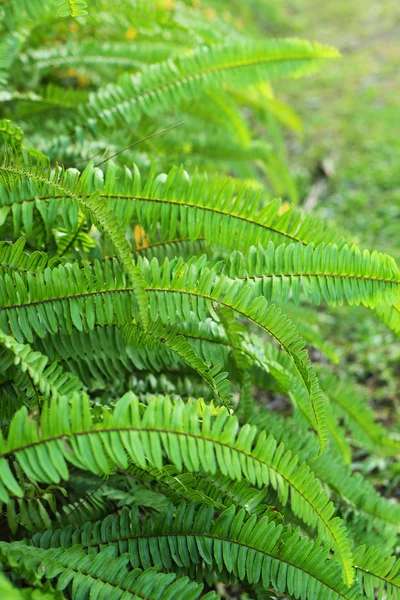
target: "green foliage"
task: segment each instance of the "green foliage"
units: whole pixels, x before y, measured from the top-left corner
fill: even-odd
[[[75,17],[87,15],[88,13],[85,9],[88,7],[87,3],[83,0],[52,0],[52,2],[58,9],[58,14],[63,17],[70,16]]]
[[[251,36],[230,17],[227,2],[204,3],[132,0],[78,2],[13,0],[1,3],[0,76],[0,133],[5,144],[0,167],[0,546],[0,592],[9,599],[217,599],[233,583],[244,597],[264,598],[276,594],[303,600],[366,600],[400,597],[396,543],[400,522],[399,505],[380,493],[375,456],[390,466],[400,448],[395,428],[382,425],[362,388],[342,373],[341,350],[326,339],[318,323],[331,317],[326,308],[350,304],[381,318],[394,332],[399,330],[400,275],[393,257],[361,248],[352,237],[295,206],[300,197],[286,159],[284,127],[296,134],[302,127],[296,112],[275,96],[270,82],[309,75],[339,55],[334,48],[298,39],[264,38],[250,22]],[[252,2],[237,13],[252,15]],[[59,17],[83,17],[73,22]]]

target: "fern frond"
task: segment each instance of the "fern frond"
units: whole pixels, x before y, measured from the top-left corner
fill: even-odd
[[[5,334],[0,329],[0,344],[9,351],[10,361],[17,366],[23,372],[27,372],[35,385],[37,385],[41,393],[45,398],[49,397],[56,398],[82,390],[82,385],[76,377],[72,377],[67,373],[63,372],[62,368],[55,363],[48,365],[48,357],[36,351],[33,351],[29,345],[20,344],[12,337]],[[1,368],[8,368],[9,364],[5,364],[6,356],[1,356]]]
[[[58,44],[54,46],[45,46],[41,48],[34,48],[21,58],[30,68],[43,73],[62,68],[67,68],[73,66],[79,69],[83,67],[97,68],[110,70],[110,66],[123,67],[130,70],[135,70],[144,64],[150,64],[167,59],[173,50],[173,45],[161,41],[159,42],[137,41],[134,46],[128,42],[104,42],[99,47],[98,40],[90,39],[76,43]]]
[[[192,505],[183,503],[177,509],[176,515],[171,507],[154,522],[147,520],[141,527],[137,509],[122,509],[120,516],[107,518],[103,527],[88,525],[72,533],[67,530],[35,536],[35,548],[27,546],[29,554],[53,551],[47,550],[38,551],[38,547],[66,547],[80,542],[84,549],[98,552],[102,544],[107,544],[120,553],[128,551],[132,567],[141,566],[145,568],[158,564],[169,570],[175,568],[205,562],[206,566],[215,568],[221,572],[225,570],[239,580],[254,583],[262,582],[265,589],[272,588],[280,592],[311,600],[322,598],[332,600],[357,598],[354,592],[338,581],[339,564],[333,559],[329,560],[327,551],[320,545],[300,536],[298,531],[287,529],[265,517],[259,519],[254,515],[250,517],[243,509],[237,511],[232,507],[224,511],[213,521],[213,506],[201,506],[196,509]]]
[[[173,268],[167,260],[161,270],[154,258],[150,264],[139,256],[136,268],[144,282],[144,289],[150,300],[149,313],[153,321],[161,320],[165,325],[173,324],[180,320],[189,321],[193,312],[199,320],[205,320],[208,313],[219,320],[214,308],[218,306],[229,308],[258,326],[269,334],[291,358],[301,381],[307,391],[306,402],[300,406],[320,437],[322,452],[327,442],[325,409],[317,378],[308,357],[304,342],[298,335],[294,326],[274,304],[269,305],[263,297],[253,299],[251,286],[243,287],[238,294],[239,283],[225,277],[217,278],[218,264],[215,270],[204,267],[204,257],[186,265],[179,262]],[[87,263],[82,271],[76,266],[62,265],[46,272],[45,280],[40,273],[35,279],[27,277],[25,282],[20,274],[13,274],[6,279],[4,290],[0,289],[0,325],[6,332],[11,330],[18,340],[34,332],[42,338],[45,331],[56,333],[62,327],[69,333],[73,328],[89,330],[96,325],[131,323],[135,313],[135,301],[137,297],[134,287],[128,287],[123,272],[119,272],[116,264],[111,261],[106,261],[103,272],[98,261],[92,269]],[[13,279],[18,286],[19,294],[15,296]],[[103,298],[106,302],[106,311],[103,305]],[[80,310],[83,304],[86,311]],[[57,309],[63,307],[62,313]]]
[[[185,239],[196,240],[205,238],[208,243],[246,251],[253,245],[259,243],[266,247],[269,241],[311,243],[315,245],[335,243],[340,246],[344,243],[334,230],[329,229],[318,219],[309,215],[303,216],[299,210],[292,208],[279,215],[281,203],[278,199],[265,204],[260,210],[261,192],[245,185],[238,190],[235,180],[215,178],[208,181],[206,176],[196,173],[190,180],[184,171],[174,168],[165,176],[156,176],[153,170],[143,184],[138,170],[118,169],[111,164],[107,169],[104,182],[100,170],[89,165],[78,180],[77,171],[72,169],[54,173],[41,172],[43,165],[26,166],[24,157],[11,151],[4,158],[0,169],[1,179],[7,189],[0,188],[0,205],[4,207],[39,205],[47,203],[54,206],[56,200],[69,206],[74,199],[82,202],[96,192],[99,196],[97,203],[112,211],[122,230],[136,217],[151,239],[157,229],[161,230],[161,240]],[[77,225],[78,210],[72,225]],[[27,161],[34,161],[28,156]]]
[[[26,535],[31,535],[35,532],[51,529],[56,525],[60,526],[62,522],[58,522],[56,518],[57,514],[55,492],[56,490],[65,491],[57,486],[52,486],[42,489],[38,486],[28,482],[22,477],[20,482],[23,487],[24,497],[11,497],[5,507],[5,511],[8,525],[12,534],[15,534],[20,527],[24,529]]]
[[[177,265],[173,271],[166,261],[161,272],[154,261],[149,265],[140,263],[150,297],[150,314],[154,320],[159,315],[164,322],[174,322],[178,319],[190,320],[192,310],[199,320],[204,320],[208,310],[218,321],[213,304],[228,308],[257,325],[275,339],[283,350],[292,360],[300,379],[308,392],[309,401],[301,406],[311,424],[320,435],[321,453],[326,446],[327,439],[325,410],[318,382],[308,357],[304,342],[298,335],[293,324],[281,312],[274,304],[269,305],[263,297],[253,299],[251,287],[242,285],[225,277],[216,278],[215,270],[202,266],[203,259],[198,259],[197,264]],[[201,276],[196,277],[196,270],[201,266]],[[175,302],[171,304],[171,296]]]
[[[356,567],[357,576],[359,580],[360,592],[364,594],[367,600],[375,600],[376,597],[397,600],[400,598],[400,561],[396,560],[395,556],[388,556],[386,552],[372,547],[368,548],[363,546],[356,549],[354,556],[354,563]]]
[[[333,306],[337,304],[342,305],[345,300],[350,304],[362,304],[370,309],[385,303],[392,306],[400,301],[400,272],[393,258],[385,254],[362,252],[356,247],[326,245],[320,244],[316,249],[312,243],[307,246],[300,244],[281,245],[275,248],[271,241],[266,248],[252,246],[246,256],[238,252],[233,252],[225,271],[231,278],[241,278],[254,281],[255,293],[258,297],[262,295],[270,300],[286,302],[291,297],[298,305],[302,291],[308,301],[319,304],[322,299]]]
[[[156,486],[174,505],[178,505],[183,501],[197,505],[204,504],[212,505],[215,509],[219,511],[232,506],[242,507],[250,514],[255,514],[259,517],[267,515],[270,521],[282,522],[282,517],[278,511],[264,504],[265,492],[249,486],[247,481],[233,482],[229,476],[220,476],[204,473],[194,474],[187,472],[179,472],[174,465],[165,465],[162,470],[152,469],[145,469],[134,466],[129,467],[129,473],[152,486]]]
[[[18,271],[24,273],[35,273],[39,271],[43,271],[47,267],[51,268],[59,263],[59,259],[56,257],[49,259],[48,255],[42,252],[36,251],[30,254],[24,252],[26,241],[24,238],[20,238],[13,244],[6,242],[0,242],[0,276],[4,276],[9,271]]]
[[[166,327],[160,322],[151,324],[150,330],[144,331],[133,324],[125,324],[121,331],[122,336],[128,343],[138,347],[144,345],[152,349],[156,343],[170,349],[177,354],[206,381],[223,405],[229,408],[231,404],[232,395],[230,392],[230,385],[226,378],[228,373],[224,372],[220,373],[221,365],[218,365],[211,369],[194,351],[190,344],[177,331],[170,327]]]
[[[88,8],[87,2],[83,0],[51,0],[54,5],[58,8],[58,14],[62,17],[70,16],[75,17],[84,16],[88,14],[87,8]]]
[[[125,235],[113,213],[103,203],[96,192],[89,196],[82,196],[79,192],[79,180],[76,176],[76,171],[73,175],[61,169],[51,170],[47,164],[39,161],[33,166],[31,155],[27,156],[28,165],[25,164],[25,157],[17,154],[11,150],[4,153],[3,163],[0,167],[0,172],[5,184],[12,188],[14,184],[25,178],[29,181],[38,183],[49,191],[62,192],[65,197],[75,200],[90,216],[94,223],[109,237],[113,244],[119,259],[124,266],[127,274],[133,285],[138,301],[141,317],[145,327],[148,322],[148,302],[143,279],[140,271],[137,267],[133,258],[131,249]]]
[[[57,580],[57,589],[63,590],[72,582],[72,600],[78,600],[82,598],[82,588],[90,597],[105,598],[112,600],[118,600],[123,597],[138,598],[146,600],[169,600],[175,597],[184,600],[195,600],[200,597],[203,586],[189,581],[188,577],[177,579],[174,574],[158,573],[155,568],[129,570],[128,566],[130,558],[126,555],[118,558],[113,558],[113,550],[106,548],[95,556],[85,554],[78,546],[67,550],[56,549],[36,551],[31,547],[17,543],[10,545],[0,542],[0,555],[3,561],[12,567],[16,572],[29,573],[32,578]],[[201,597],[207,600],[218,600],[218,596],[212,591]]]
[[[342,564],[345,581],[351,583],[353,575],[351,564],[351,546],[342,523],[338,517],[333,517],[333,507],[318,481],[305,464],[299,465],[296,457],[262,433],[253,449],[256,429],[245,425],[237,435],[238,421],[222,408],[214,419],[208,406],[204,407],[202,422],[198,419],[199,405],[194,403],[172,405],[167,397],[150,402],[141,415],[138,400],[133,394],[128,394],[117,403],[114,413],[104,410],[101,423],[93,423],[87,399],[83,396],[79,403],[73,401],[71,411],[64,397],[43,407],[40,427],[27,419],[26,409],[22,408],[13,418],[8,439],[0,442],[1,496],[7,498],[7,489],[13,492],[16,482],[9,468],[7,459],[14,455],[28,477],[34,481],[55,482],[68,478],[67,461],[82,469],[101,475],[110,473],[115,466],[124,470],[128,467],[128,459],[138,466],[162,469],[164,456],[180,470],[183,466],[189,471],[198,471],[201,466],[205,472],[216,473],[217,466],[223,474],[239,481],[244,477],[251,483],[260,486],[271,485],[278,493],[281,503],[286,504],[289,499],[295,514],[312,526],[317,526],[335,552],[338,559]]]
[[[132,249],[129,244],[123,231],[114,215],[104,204],[97,193],[87,198],[78,200],[89,213],[90,217],[97,227],[107,235],[108,235],[114,246],[118,258],[132,283],[138,302],[140,314],[144,327],[148,326],[148,297],[145,288],[145,283],[140,270],[136,265],[132,253]]]
[[[99,121],[108,127],[113,127],[122,122],[130,125],[138,120],[144,113],[152,118],[156,114],[174,107],[182,100],[189,101],[196,99],[204,92],[218,91],[225,85],[232,88],[247,86],[270,79],[286,76],[299,76],[308,74],[316,69],[325,59],[338,57],[338,52],[330,47],[295,39],[273,40],[265,42],[204,46],[185,55],[152,66],[137,75],[122,77],[117,85],[108,85],[91,95],[89,102],[82,110],[82,118],[91,120],[93,125]]]
[[[379,317],[386,326],[393,331],[396,335],[400,335],[400,303],[395,306],[389,307],[385,305],[381,305],[377,307],[376,311]]]
[[[369,527],[375,527],[379,530],[397,532],[400,527],[400,506],[392,503],[378,493],[376,489],[359,473],[352,473],[351,468],[329,449],[321,456],[314,460],[316,445],[315,437],[309,432],[290,421],[261,407],[258,413],[250,418],[249,423],[256,425],[258,429],[266,431],[293,453],[308,464],[315,475],[337,495],[338,502],[346,504],[350,509],[363,516],[368,522]]]

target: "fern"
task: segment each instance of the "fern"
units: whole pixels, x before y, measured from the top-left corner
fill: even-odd
[[[162,450],[164,433],[168,435],[167,457],[179,468],[185,467],[196,472],[201,464],[207,472],[215,472],[217,467],[232,478],[240,481],[243,476],[260,486],[270,484],[277,490],[284,505],[288,500],[290,491],[293,510],[308,523],[319,528],[335,549],[343,565],[345,581],[352,583],[352,571],[349,564],[351,553],[344,529],[338,518],[332,518],[333,507],[308,468],[302,465],[291,479],[297,466],[297,460],[284,453],[284,446],[278,447],[273,439],[261,435],[253,451],[250,450],[256,431],[246,427],[236,436],[237,420],[233,417],[227,421],[227,413],[221,411],[213,424],[209,410],[205,408],[201,429],[196,417],[199,407],[195,404],[168,406],[168,399],[150,403],[143,417],[139,417],[139,406],[134,396],[128,395],[118,403],[114,417],[104,412],[104,425],[94,429],[92,439],[91,432],[89,405],[84,398],[74,403],[82,415],[75,411],[68,418],[67,405],[61,400],[59,405],[53,404],[48,408],[43,407],[42,436],[26,420],[26,414],[23,409],[17,413],[10,427],[10,437],[2,442],[1,454],[4,473],[2,480],[2,497],[7,498],[6,488],[13,492],[17,485],[5,459],[14,453],[26,473],[31,479],[57,483],[68,474],[66,459],[78,466],[98,474],[108,474],[112,463],[123,469],[127,469],[127,452],[135,464],[145,467],[147,463],[160,469],[162,465]],[[42,451],[51,462],[37,465],[34,472],[29,466],[29,456],[37,447],[43,447]],[[85,449],[88,443],[96,446],[96,458],[90,456]],[[63,446],[61,441],[65,437],[70,438],[72,454]],[[26,438],[21,439],[13,434],[22,426],[26,431]],[[139,430],[143,441],[143,447],[137,445]],[[182,423],[187,421],[190,428],[182,432]],[[186,452],[178,440],[186,438]],[[125,437],[124,431],[129,431],[129,437]]]
[[[58,14],[63,17],[68,16],[76,17],[83,16],[88,14],[88,10],[85,10],[88,6],[84,0],[51,0],[54,5],[58,8]]]
[[[355,384],[359,349],[352,350],[353,372],[347,372],[348,340],[341,339],[341,304],[363,306],[398,334],[399,268],[392,256],[357,246],[355,237],[296,207],[303,195],[303,182],[291,173],[283,128],[289,128],[291,138],[301,130],[301,120],[272,87],[281,78],[307,76],[339,55],[332,47],[297,39],[266,39],[266,30],[248,22],[254,6],[238,7],[234,20],[226,17],[227,0],[205,3],[132,0],[126,1],[0,0],[0,134],[5,144],[0,169],[0,596],[12,599],[218,599],[234,589],[238,597],[314,600],[400,599],[399,569],[396,554],[400,512],[395,493],[399,444],[396,414]]]
[[[157,573],[156,569],[150,568],[143,571],[139,569],[129,571],[126,567],[128,560],[122,556],[118,559],[112,558],[112,553],[107,549],[93,558],[75,548],[65,552],[52,551],[41,553],[37,553],[33,556],[23,556],[24,546],[16,546],[12,558],[17,561],[22,558],[21,570],[25,576],[38,577],[41,568],[49,579],[53,579],[61,574],[57,588],[62,591],[71,581],[73,586],[72,599],[81,597],[79,589],[85,587],[87,591],[100,597],[107,597],[115,599],[121,598],[122,593],[148,600],[167,600],[177,594],[184,600],[199,598],[203,587],[198,585],[185,578],[176,579],[173,574]],[[202,597],[208,600],[214,600],[218,597],[212,592]],[[105,576],[99,575],[99,571],[108,568]]]
[[[6,335],[0,331],[0,344],[6,348],[11,356],[13,361],[23,372],[27,372],[32,380],[33,384],[38,386],[41,393],[44,397],[50,397],[57,398],[61,395],[67,395],[75,391],[80,390],[80,383],[78,379],[70,377],[68,373],[63,373],[61,368],[55,364],[47,366],[48,360],[47,356],[42,355],[38,352],[33,352],[29,346],[17,343],[14,338]],[[3,368],[7,369],[6,357],[2,357],[2,364]]]
[[[118,86],[101,89],[92,97],[83,112],[84,116],[111,127],[120,122],[130,123],[138,119],[142,112],[152,116],[161,108],[167,109],[182,99],[189,101],[193,99],[204,89],[208,91],[218,91],[223,81],[227,85],[233,87],[239,82],[242,86],[281,76],[297,76],[312,72],[316,67],[318,60],[339,56],[337,51],[330,47],[326,47],[299,40],[275,40],[261,44],[224,45],[202,48],[176,60],[158,64],[133,78],[127,77],[121,79]]]
[[[305,247],[301,244],[274,247],[271,241],[266,249],[251,247],[246,258],[239,253],[232,253],[227,271],[230,277],[255,281],[256,295],[263,295],[269,300],[278,298],[287,301],[289,295],[299,304],[301,290],[310,302],[320,303],[321,298],[332,305],[341,304],[346,300],[350,304],[362,304],[370,308],[385,304],[393,305],[398,302],[400,291],[399,270],[394,260],[389,256],[376,253],[371,254],[367,251],[362,252],[356,247],[350,248],[346,245],[339,249],[336,245],[319,245],[315,250],[312,243]]]
[[[178,567],[188,567],[192,563],[203,561],[209,566],[215,564],[219,571],[225,570],[237,579],[255,583],[262,582],[264,588],[272,587],[281,592],[288,592],[296,597],[301,593],[304,598],[318,598],[323,594],[327,598],[356,598],[355,589],[347,595],[345,586],[334,584],[339,566],[329,559],[326,552],[306,538],[301,538],[297,531],[286,530],[266,518],[246,518],[244,510],[236,512],[233,507],[224,511],[216,520],[212,522],[213,508],[205,506],[195,511],[191,505],[180,504],[174,519],[172,509],[161,515],[154,523],[149,522],[140,527],[137,518],[137,510],[123,510],[121,516],[108,521],[110,534],[104,539],[101,533],[92,528],[70,532],[65,531],[53,536],[44,534],[33,542],[40,547],[52,548],[52,544],[66,548],[72,543],[83,543],[83,548],[91,548],[96,553],[105,541],[119,553],[128,550],[132,566],[158,563],[170,569],[174,563]],[[26,554],[40,555],[36,547],[22,546]],[[55,555],[55,551],[48,549],[40,551]],[[101,557],[104,551],[96,556]]]

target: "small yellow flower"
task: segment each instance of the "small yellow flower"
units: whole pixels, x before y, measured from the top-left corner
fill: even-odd
[[[132,41],[136,39],[138,34],[138,32],[136,28],[132,26],[126,31],[125,35],[125,39],[129,41]]]

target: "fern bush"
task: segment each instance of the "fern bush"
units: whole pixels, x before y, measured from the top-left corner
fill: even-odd
[[[229,15],[199,3],[138,0],[75,2],[9,0],[1,3],[1,134],[4,144],[0,168],[0,407],[1,599],[217,599],[225,584],[238,584],[242,598],[293,598],[305,600],[400,599],[400,563],[395,559],[400,509],[360,473],[355,457],[369,455],[392,462],[399,454],[400,438],[379,423],[361,388],[334,373],[335,351],[314,323],[310,306],[358,305],[373,312],[395,331],[400,329],[400,271],[391,256],[357,247],[351,238],[296,208],[296,188],[289,172],[282,143],[281,127],[299,128],[298,115],[275,96],[271,81],[307,75],[337,56],[334,48],[302,40],[246,36]]]

